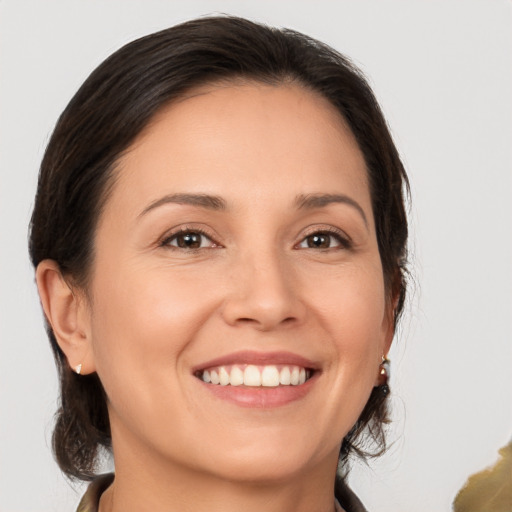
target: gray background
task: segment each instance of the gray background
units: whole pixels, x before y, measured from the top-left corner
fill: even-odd
[[[389,438],[395,442],[387,454],[369,467],[356,463],[351,482],[369,509],[380,512],[428,512],[449,510],[452,499],[469,474],[495,461],[497,449],[508,441],[512,433],[512,271],[512,181],[512,4],[506,0],[470,0],[206,1],[0,0],[0,427],[0,512],[74,511],[82,488],[70,488],[52,460],[49,443],[57,392],[54,365],[44,330],[26,247],[27,229],[41,155],[58,115],[90,71],[113,51],[131,39],[199,15],[217,12],[236,14],[275,25],[292,27],[325,41],[354,59],[368,75],[385,112],[412,181],[411,240],[412,271],[416,282],[406,314],[392,351],[394,423]]]

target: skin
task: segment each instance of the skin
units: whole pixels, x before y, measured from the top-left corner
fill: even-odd
[[[275,86],[249,83],[205,86],[160,112],[120,161],[117,180],[96,229],[94,263],[86,295],[69,287],[53,261],[43,261],[38,268],[37,279],[45,312],[72,367],[82,362],[82,373],[98,372],[107,394],[116,469],[116,481],[102,497],[101,512],[146,510],[161,511],[332,511],[334,477],[341,440],[356,421],[378,379],[381,356],[387,353],[393,335],[392,306],[387,302],[364,160],[353,136],[336,110],[323,98],[294,84]],[[198,364],[242,350],[267,354],[284,350],[315,362],[315,378],[304,397],[278,407],[243,407],[214,396],[193,373]],[[202,194],[222,197],[224,210],[160,200],[171,194]],[[205,232],[199,249],[179,248],[173,234],[180,229]],[[296,198],[335,193],[349,200],[298,207]],[[325,235],[326,248],[310,247],[312,233],[336,231]]]

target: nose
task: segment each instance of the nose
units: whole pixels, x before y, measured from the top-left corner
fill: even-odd
[[[224,319],[229,325],[236,326],[247,325],[261,331],[268,331],[278,328],[299,324],[304,319],[306,309],[298,291],[298,282],[291,266],[274,254],[265,255],[258,254],[245,258],[231,266],[227,296],[223,304],[222,313]]]

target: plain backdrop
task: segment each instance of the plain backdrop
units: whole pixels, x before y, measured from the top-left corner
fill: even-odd
[[[27,232],[40,159],[58,115],[92,69],[117,48],[135,38],[200,15],[223,12],[240,15],[269,24],[294,28],[324,41],[351,57],[367,74],[382,105],[412,181],[411,231],[411,267],[415,285],[391,354],[394,421],[389,437],[394,443],[385,457],[367,467],[356,462],[350,482],[371,512],[430,512],[450,510],[451,502],[468,475],[496,461],[498,448],[507,443],[512,433],[512,198],[512,3],[504,0],[392,0],[282,1],[44,0],[0,0],[0,418],[0,512],[74,511],[83,488],[69,486],[52,459],[49,443],[57,396],[56,373],[44,329],[26,246]]]

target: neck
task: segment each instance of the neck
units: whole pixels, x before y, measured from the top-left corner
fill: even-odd
[[[101,498],[99,512],[132,512],[149,509],[153,512],[193,512],[205,510],[209,512],[259,512],[263,509],[267,512],[331,512],[335,511],[334,498],[334,482],[337,459],[302,472],[274,481],[226,479],[165,461],[160,461],[155,457],[151,458],[135,451],[120,450],[115,454],[116,464],[116,476],[114,482]]]

